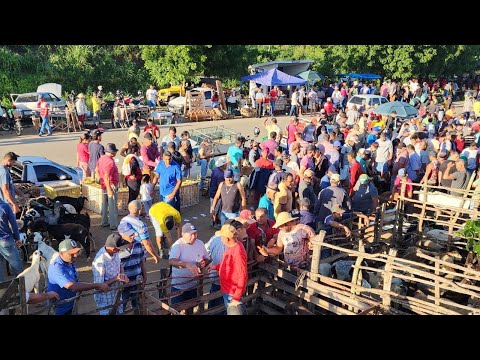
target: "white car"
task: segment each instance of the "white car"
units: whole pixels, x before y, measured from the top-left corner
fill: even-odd
[[[61,85],[53,83],[49,83],[38,86],[37,91],[28,93],[18,94],[10,94],[11,100],[12,98],[13,108],[21,112],[23,117],[29,117],[33,112],[38,111],[37,104],[39,100],[39,96],[41,95],[45,98],[46,102],[50,104],[50,110],[64,110],[66,105],[65,101],[61,97]]]
[[[40,188],[40,192],[43,193],[43,185],[63,180],[68,180],[79,184],[83,177],[83,170],[78,167],[71,167],[62,165],[40,156],[19,156],[10,169],[12,176],[14,182],[30,182],[35,184]]]
[[[384,97],[379,95],[367,94],[358,94],[360,95],[355,95],[349,100],[348,101],[346,106],[349,111],[354,105],[358,108],[362,103],[362,101],[365,101],[365,104],[370,106],[371,107],[372,107],[376,104],[381,105],[387,102],[389,102],[387,98]]]

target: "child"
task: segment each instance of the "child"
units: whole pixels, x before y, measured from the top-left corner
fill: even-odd
[[[152,196],[151,198],[152,183],[150,183],[150,177],[147,173],[142,176],[142,183],[140,189],[140,194],[142,203],[143,201],[145,214],[145,219],[149,220],[150,219],[148,214],[149,210],[152,205]]]

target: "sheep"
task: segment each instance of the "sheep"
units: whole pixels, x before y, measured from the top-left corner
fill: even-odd
[[[17,278],[24,277],[25,279],[25,291],[29,293],[33,291],[36,293],[39,293],[40,268],[40,262],[45,261],[40,250],[36,250],[32,256],[32,262],[30,267],[26,269],[17,276]],[[45,264],[42,265],[45,266]]]
[[[73,206],[78,214],[79,214],[84,207],[84,202],[89,200],[84,196],[81,196],[77,198],[75,198],[67,196],[58,196],[51,201],[56,202],[58,201],[63,204],[69,204]]]

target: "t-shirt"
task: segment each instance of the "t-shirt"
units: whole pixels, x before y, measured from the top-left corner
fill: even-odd
[[[388,155],[389,153],[393,154],[393,148],[392,143],[388,138],[384,141],[380,139],[376,140],[376,141],[379,145],[378,149],[376,151],[376,161],[382,163],[387,161],[388,159]]]
[[[471,170],[475,170],[477,166],[477,160],[476,162],[478,151],[477,149],[472,150],[469,148],[467,148],[462,151],[461,155],[465,155],[467,158],[467,169]]]
[[[98,161],[98,171],[100,179],[100,185],[104,191],[106,187],[104,180],[104,175],[108,175],[110,179],[110,183],[114,185],[114,186],[118,186],[119,180],[119,174],[118,169],[112,157],[108,155],[103,155]]]
[[[177,259],[184,262],[194,263],[199,260],[208,258],[208,254],[204,244],[201,240],[197,239],[193,244],[188,244],[180,237],[172,246],[170,252],[169,259]],[[186,290],[196,287],[198,284],[198,280],[194,280],[187,282],[188,278],[193,278],[194,276],[188,268],[180,268],[172,266],[172,275],[171,285],[177,289]]]
[[[148,100],[156,102],[157,95],[157,91],[154,89],[148,89],[146,92],[147,101]]]
[[[60,297],[59,300],[65,300],[74,297],[76,293],[64,287],[68,282],[77,282],[78,278],[75,263],[65,263],[59,255],[48,267],[48,291],[54,291],[58,293]],[[74,305],[74,300],[57,306],[55,310],[55,315],[62,315],[70,311]]]
[[[452,160],[446,160],[441,163],[439,167],[439,171],[442,172],[441,186],[446,187],[451,187],[452,181],[452,179],[445,179],[445,175],[451,174],[452,173],[456,171],[455,166],[451,167],[447,174],[447,171],[448,163],[452,162],[450,161]]]
[[[451,186],[452,189],[466,189],[468,183],[469,177],[469,173],[466,171],[456,171],[453,175]],[[453,195],[459,195],[462,193],[456,192],[452,190],[452,191],[449,192]]]
[[[234,146],[230,146],[227,152],[227,154],[229,157],[231,164],[230,170],[231,169],[232,169],[234,173],[238,174],[239,172],[238,165],[243,156],[243,150],[237,146],[233,145]]]
[[[83,162],[88,163],[89,160],[88,145],[82,142],[82,143],[77,144],[77,151],[78,157],[80,162]]]
[[[333,214],[330,215],[325,218],[324,223],[324,228],[326,232],[327,235],[332,235],[333,233],[333,229],[330,225],[330,224],[332,221],[341,222],[350,218],[351,217],[351,213],[345,212],[342,215],[341,219],[335,220],[333,218]]]
[[[275,220],[274,213],[274,207],[272,201],[268,198],[266,194],[265,194],[260,198],[259,202],[258,207],[264,208],[268,210],[268,219],[273,220]]]
[[[163,196],[167,196],[172,193],[176,185],[177,181],[182,179],[181,169],[178,163],[174,161],[171,162],[170,166],[166,166],[163,160],[158,163],[154,171],[160,176],[159,187],[159,193]]]
[[[277,242],[279,242],[283,245],[285,262],[290,265],[302,267],[308,264],[308,241],[312,239],[315,235],[315,233],[312,228],[307,225],[301,224],[297,224],[289,233],[284,230],[280,230]]]
[[[5,202],[8,203],[7,199],[2,189],[3,185],[7,184],[12,198],[15,199],[15,191],[12,178],[9,170],[8,167],[4,166],[0,166],[0,199]]]
[[[413,189],[412,180],[407,176],[406,182],[405,195],[407,197],[409,193],[413,191]],[[394,186],[396,186],[398,190],[399,195],[401,191],[401,185],[402,177],[398,176],[397,175],[394,181]]]
[[[355,193],[352,199],[352,206],[353,210],[368,214],[373,211],[373,198],[378,196],[378,192],[376,187],[370,182],[367,186],[360,185],[358,189]]]
[[[273,123],[271,124],[266,125],[266,130],[269,137],[271,132],[275,132],[277,134],[276,141],[279,142],[280,140],[280,135],[281,131],[280,127],[276,124]]]
[[[247,229],[247,233],[250,238],[255,240],[255,246],[262,246],[261,242],[262,234],[264,234],[266,242],[272,239],[275,235],[279,233],[279,228],[273,228],[273,224],[274,226],[276,221],[268,219],[264,229],[262,229],[258,223],[254,223],[249,225]]]
[[[89,156],[88,165],[91,172],[93,173],[95,170],[97,162],[100,157],[105,154],[104,147],[102,144],[96,141],[93,141],[89,143],[88,148]]]
[[[165,220],[168,216],[172,216],[176,224],[180,224],[182,220],[179,211],[172,206],[166,203],[162,202],[158,202],[151,207],[149,211],[150,215],[154,217],[159,223],[161,229],[164,234],[169,232],[165,225]]]

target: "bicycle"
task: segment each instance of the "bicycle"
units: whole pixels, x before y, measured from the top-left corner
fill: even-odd
[[[11,109],[7,110],[6,108],[2,106],[1,109],[3,109],[3,114],[0,118],[2,122],[1,127],[2,130],[6,131],[10,131],[11,133],[15,132],[18,136],[20,136],[23,128],[22,125],[21,121],[21,117],[17,118],[14,118],[13,113],[13,109]]]

